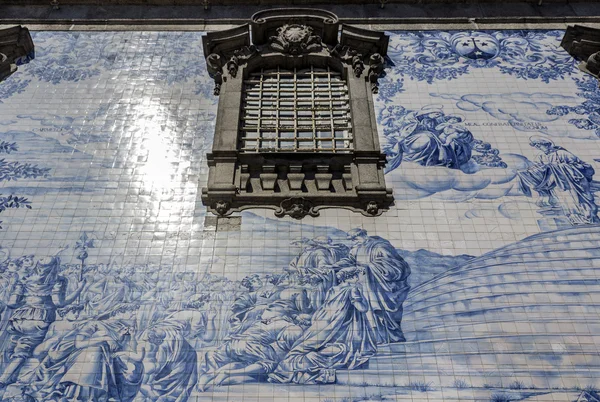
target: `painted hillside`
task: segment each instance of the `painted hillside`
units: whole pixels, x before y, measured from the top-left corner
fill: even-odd
[[[352,382],[358,378],[369,383],[383,383],[397,376],[449,385],[466,378],[472,386],[508,387],[515,382],[539,388],[569,388],[597,383],[600,376],[598,364],[600,297],[600,225],[590,225],[536,235],[486,254],[445,272],[413,288],[405,305],[403,328],[407,339],[407,343],[391,345],[371,361],[368,369],[353,373],[345,380]]]

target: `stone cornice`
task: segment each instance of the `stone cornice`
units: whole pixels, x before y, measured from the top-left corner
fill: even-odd
[[[453,5],[457,3],[470,5],[487,4],[509,5],[512,4],[539,4],[540,0],[463,0],[459,2],[455,0],[332,0],[325,2],[322,0],[290,0],[286,1],[278,0],[169,0],[60,0],[59,3],[65,5],[86,5],[97,6],[120,5],[170,6],[183,5],[196,5],[212,7],[227,6],[258,6],[262,8],[273,6],[282,7],[289,6],[317,6],[321,7],[325,4],[343,6],[361,4],[371,4],[384,7],[396,4],[405,4],[414,5],[418,4],[429,5],[438,5],[442,4]],[[46,5],[49,3],[43,0],[4,0],[2,4],[25,5]],[[588,0],[543,0],[542,3],[553,4],[584,3]]]
[[[365,69],[374,94],[378,92],[378,79],[383,71],[384,59],[387,53],[389,37],[382,32],[359,28],[341,23],[336,15],[325,10],[296,8],[282,8],[260,11],[252,16],[250,24],[245,24],[231,29],[207,33],[203,38],[203,49],[207,64],[208,72],[215,81],[215,95],[219,95],[221,86],[227,74],[234,79],[239,67],[255,57],[260,57],[263,64],[269,64],[269,60],[277,58],[281,55],[323,57],[336,59],[351,67],[357,77],[360,77]]]
[[[565,28],[566,24],[588,24],[600,21],[600,10],[596,0],[560,2],[546,0],[531,2],[472,2],[432,3],[415,1],[403,3],[388,2],[383,9],[376,0],[353,4],[349,2],[320,4],[304,3],[305,7],[317,7],[338,15],[340,22],[365,27],[379,25],[373,29],[477,29],[479,25],[497,29],[511,29],[510,24],[519,25],[528,24],[528,28],[533,24],[552,24],[552,28]],[[29,24],[49,24],[39,29],[73,29],[72,25],[87,25],[109,29],[177,29],[210,31],[222,29],[227,26],[238,26],[249,22],[251,16],[265,7],[256,3],[247,5],[236,3],[235,7],[212,2],[205,8],[199,1],[177,6],[171,0],[168,5],[127,5],[101,1],[93,4],[69,4],[67,0],[58,0],[58,9],[54,9],[47,0],[37,5],[9,5],[4,0],[0,17],[0,24]],[[279,6],[292,3],[279,1]]]

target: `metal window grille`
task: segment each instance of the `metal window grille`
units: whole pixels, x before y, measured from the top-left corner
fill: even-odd
[[[317,152],[348,153],[352,151],[353,147],[348,90],[347,86],[340,73],[326,69],[320,69],[312,67],[306,69],[282,70],[264,70],[252,74],[244,82],[244,100],[242,118],[242,127],[240,135],[240,150],[244,152]]]

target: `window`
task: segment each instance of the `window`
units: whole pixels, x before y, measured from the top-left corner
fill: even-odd
[[[349,153],[352,149],[352,129],[350,121],[350,110],[347,86],[340,73],[328,69],[321,69],[311,66],[304,69],[285,70],[278,68],[252,73],[244,83],[243,121],[240,134],[240,151],[245,152],[318,152]]]
[[[300,9],[277,9],[255,13],[250,24],[219,32],[211,32],[202,39],[209,73],[215,81],[215,92],[220,97],[212,152],[207,155],[209,170],[208,186],[202,189],[202,200],[211,212],[223,216],[249,208],[274,208],[276,216],[289,216],[300,219],[308,215],[317,216],[321,208],[345,208],[370,216],[378,215],[389,208],[393,200],[391,190],[386,188],[383,170],[386,158],[380,151],[372,95],[377,89],[377,80],[383,69],[383,57],[387,52],[388,37],[381,33],[339,24],[338,17],[328,11]]]

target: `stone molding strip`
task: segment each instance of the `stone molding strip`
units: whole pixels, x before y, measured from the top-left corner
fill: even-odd
[[[354,25],[356,27],[381,31],[411,30],[416,31],[439,30],[494,30],[517,29],[553,29],[566,30],[569,25],[578,24],[583,24],[589,27],[600,29],[600,17],[546,18],[513,19],[513,22],[500,22],[495,19],[478,19],[454,18],[433,21],[429,19],[410,19],[401,23],[388,22],[384,23],[372,23],[368,20],[346,20],[342,19],[341,22]],[[151,31],[212,32],[232,28],[240,24],[228,24],[223,21],[215,23],[204,20],[193,21],[147,20],[140,21],[136,20],[99,20],[91,22],[87,21],[55,21],[51,23],[36,20],[22,23],[31,31]],[[0,29],[10,28],[16,24],[3,21],[0,16]]]
[[[338,15],[341,23],[357,25],[411,25],[438,26],[445,24],[465,24],[472,27],[471,20],[477,24],[567,24],[600,22],[600,8],[597,1],[557,1],[542,0],[541,6],[536,2],[483,2],[469,1],[447,4],[436,2],[429,4],[423,2],[408,4],[386,4],[383,9],[375,2],[371,4],[349,4],[339,5],[325,4],[316,6]],[[59,0],[59,9],[53,9],[47,1],[40,5],[25,5],[21,2],[10,5],[4,1],[0,15],[0,24],[14,24],[89,25],[191,25],[217,26],[228,25],[236,26],[249,22],[250,16],[265,8],[258,5],[246,5],[232,6],[210,5],[207,11],[201,4],[176,6],[126,5],[98,5],[95,0],[93,5],[67,5],[68,0]]]
[[[79,30],[86,29],[95,30],[99,28],[126,30],[158,30],[163,27],[173,30],[206,31],[216,31],[248,23],[249,19],[243,18],[227,18],[219,19],[197,18],[104,18],[100,19],[72,18],[18,18],[4,15],[0,17],[0,28],[4,28],[18,24],[25,25],[31,30]],[[597,16],[568,16],[556,17],[534,16],[500,17],[454,17],[374,18],[339,18],[340,23],[351,24],[362,28],[385,26],[411,30],[433,30],[457,28],[473,28],[477,26],[491,26],[500,29],[509,29],[514,26],[521,28],[525,25],[551,25],[557,28],[565,28],[571,24],[600,25],[600,11]]]

